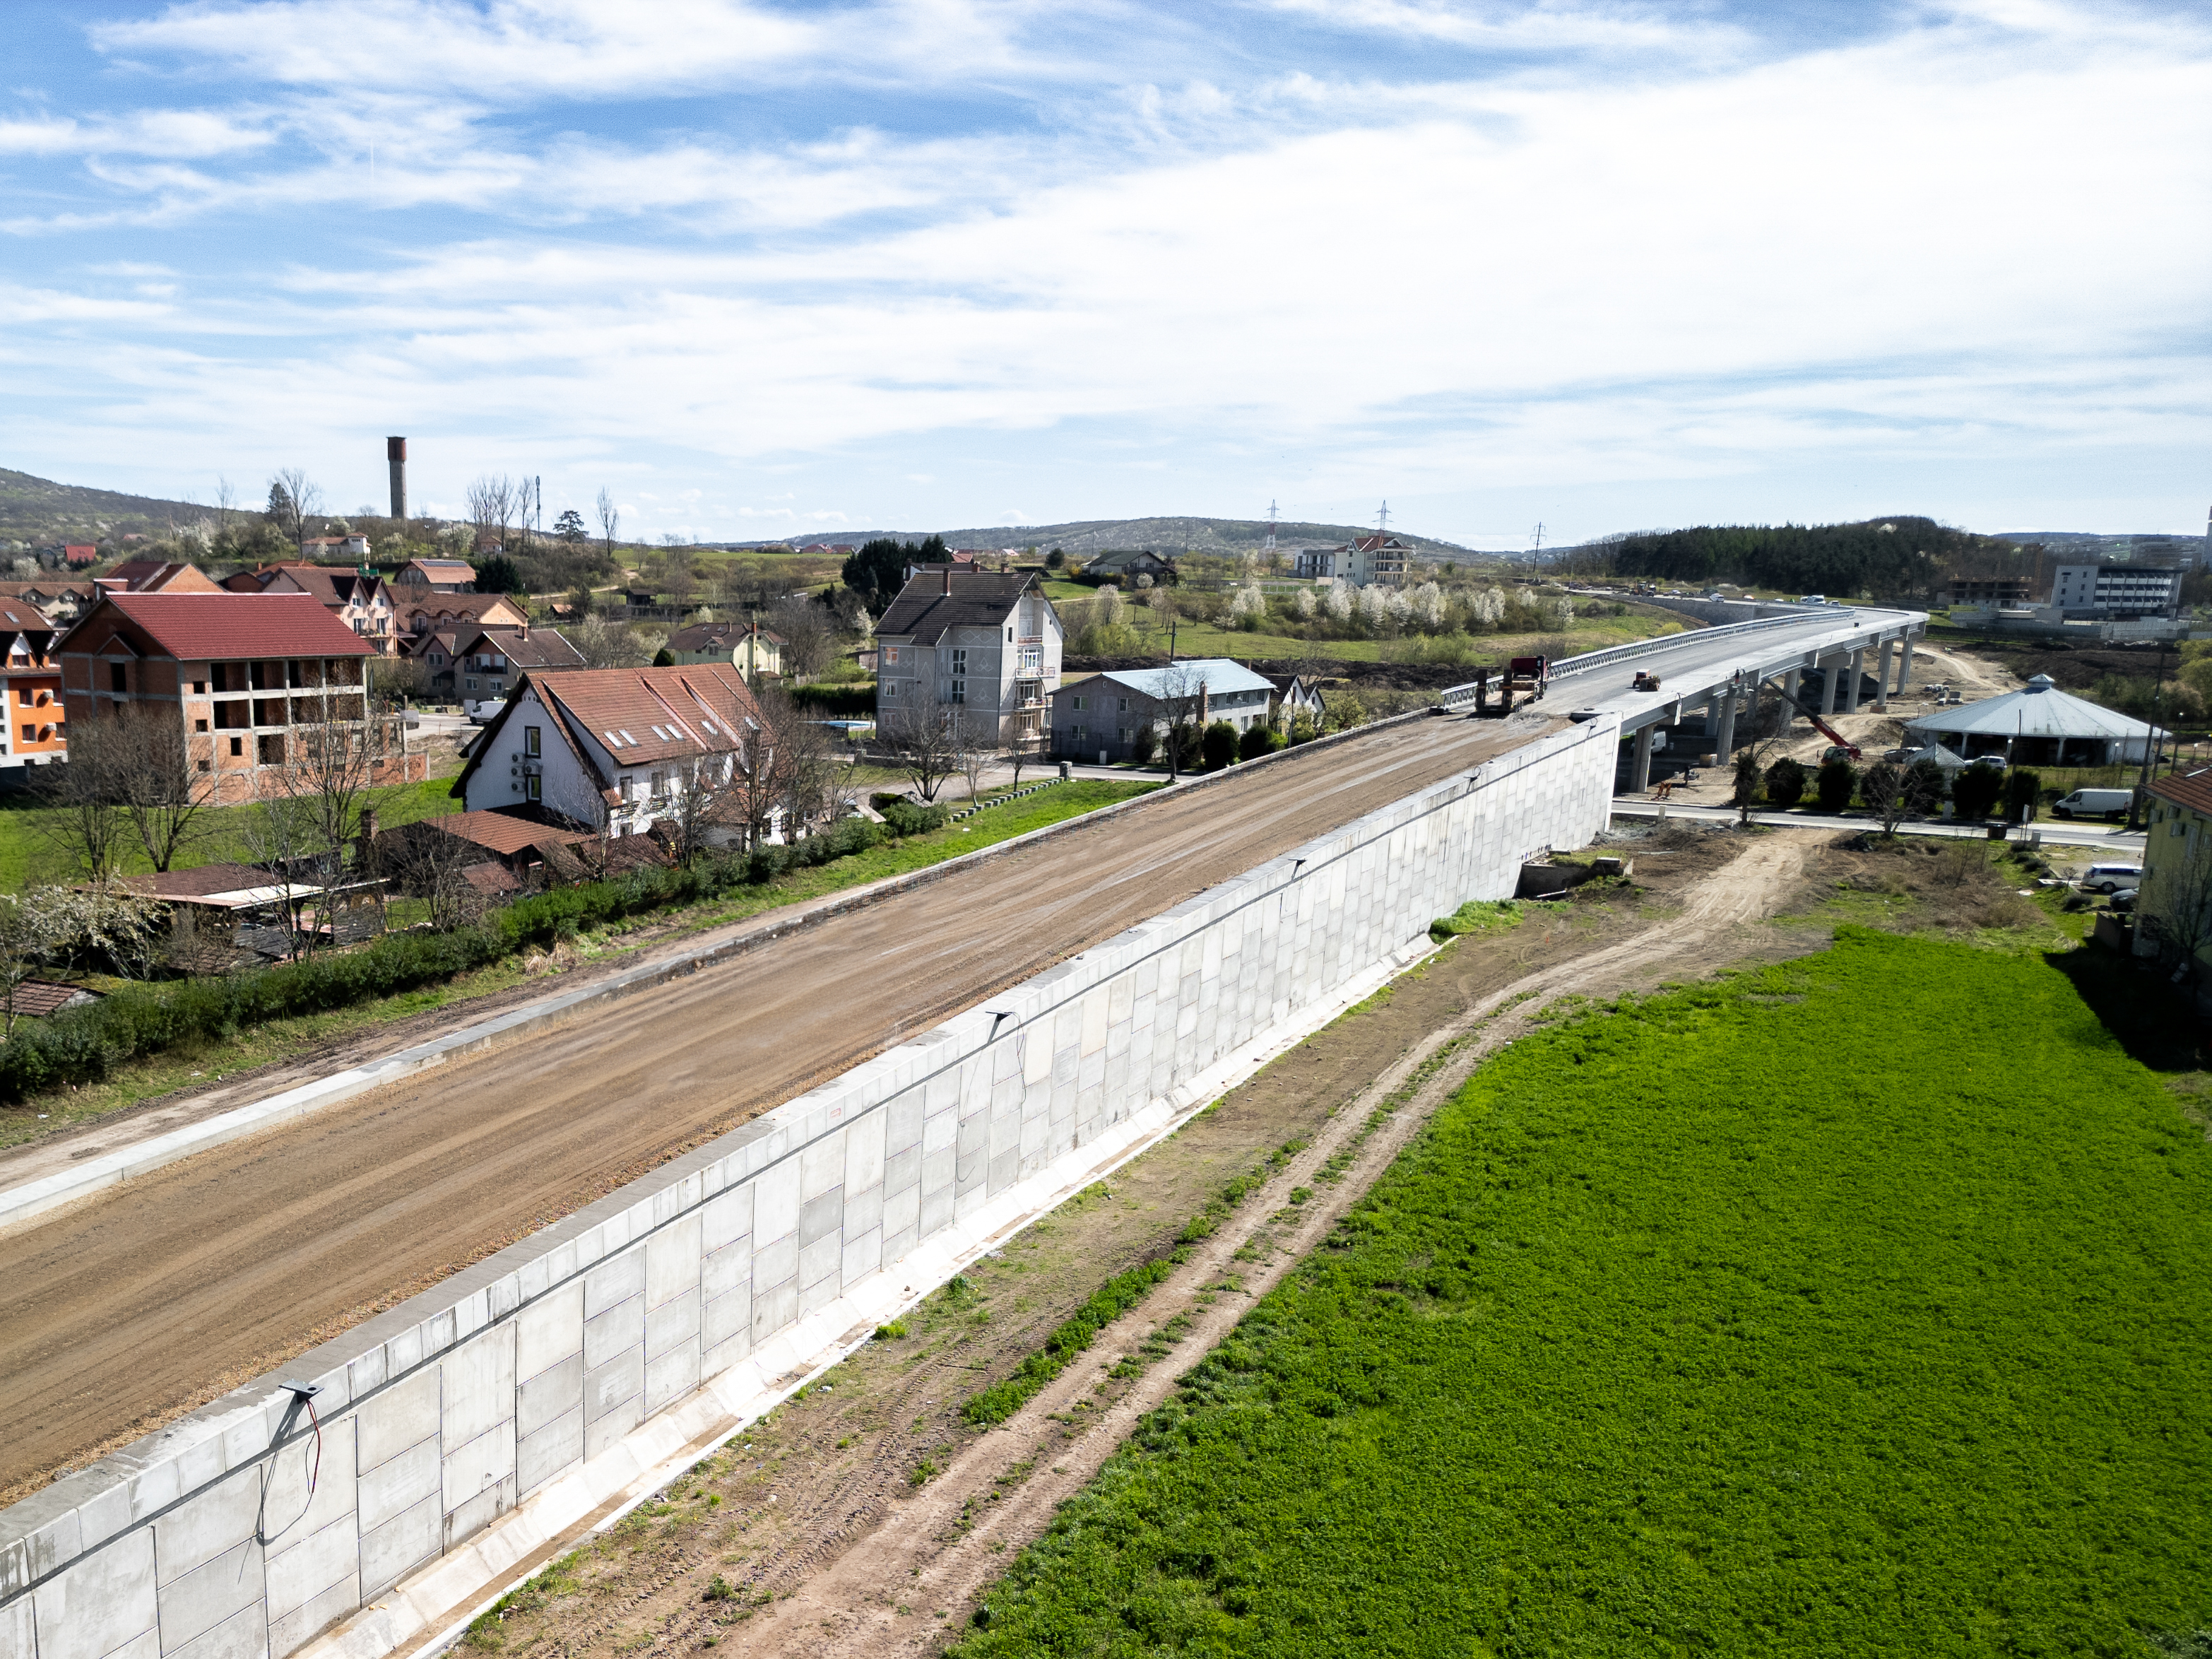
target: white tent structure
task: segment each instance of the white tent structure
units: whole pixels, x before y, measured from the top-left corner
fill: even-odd
[[[1907,745],[1938,745],[1971,759],[1990,755],[2027,765],[2091,766],[2140,762],[2164,734],[2157,728],[2059,690],[2047,676],[2037,675],[2021,690],[1932,714],[1905,725]]]

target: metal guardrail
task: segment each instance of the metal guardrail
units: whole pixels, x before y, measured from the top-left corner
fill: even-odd
[[[1562,659],[1552,665],[1552,678],[1555,679],[1684,646],[1705,642],[1721,635],[1738,636],[1755,631],[1800,626],[1818,614],[1809,610],[1801,614],[1759,618],[1753,621],[1692,630],[1673,636],[1604,648]],[[1478,690],[1474,683],[1448,688],[1439,695],[1441,702],[1447,707],[1474,699]]]

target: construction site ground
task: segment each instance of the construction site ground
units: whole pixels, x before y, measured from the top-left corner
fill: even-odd
[[[1434,719],[1394,726],[1155,798],[789,935],[678,981],[346,1101],[252,1139],[214,1148],[0,1235],[0,1501],[10,1501],[191,1409],[901,1040],[1223,879],[1565,724],[1532,714],[1502,722]]]
[[[536,1575],[469,1632],[477,1650],[536,1654],[692,1653],[716,1645],[748,1656],[934,1652],[970,1617],[977,1595],[1094,1474],[1139,1417],[1326,1231],[1476,1063],[1563,998],[1604,998],[1822,947],[1838,919],[2056,946],[2069,938],[2045,908],[2016,896],[2017,874],[1972,843],[1941,852],[1859,852],[1814,832],[1708,830],[1676,825],[1608,839],[1635,862],[1629,883],[1584,885],[1571,902],[1528,906],[1514,930],[1460,939],[1247,1082],[1176,1134],[1015,1238],[907,1319],[903,1334],[874,1343],[580,1550],[517,1569]],[[1164,1254],[1211,1203],[1218,1222],[1166,1279],[1005,1425],[979,1431],[961,1420],[962,1403],[1012,1370],[1111,1275]],[[1262,1183],[1232,1208],[1218,1198],[1229,1182],[1256,1175]]]

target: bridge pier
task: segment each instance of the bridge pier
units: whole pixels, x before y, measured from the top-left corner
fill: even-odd
[[[1650,759],[1656,726],[1647,726],[1635,733],[1634,748],[1630,781],[1630,793],[1642,793],[1650,788]]]
[[[1853,651],[1850,656],[1847,672],[1847,690],[1843,713],[1856,714],[1860,708],[1865,651],[1863,647]]]
[[[1895,641],[1887,637],[1881,643],[1877,663],[1877,690],[1874,706],[1876,712],[1887,712],[1888,705],[1890,674]]]
[[[1822,678],[1819,708],[1822,717],[1832,717],[1836,713],[1840,677],[1837,660],[1832,658],[1826,660],[1825,665],[1815,665]]]
[[[1908,691],[1914,656],[1914,637],[1909,633],[1903,636],[1901,659],[1895,690],[1899,695],[1904,695]]]
[[[1736,711],[1737,687],[1732,683],[1712,701],[1718,709],[1717,736],[1716,744],[1716,764],[1723,768],[1730,767],[1734,742],[1734,730]]]

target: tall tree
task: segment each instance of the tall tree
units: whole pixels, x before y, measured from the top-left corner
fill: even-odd
[[[211,775],[197,770],[177,722],[157,708],[132,705],[106,735],[113,746],[114,786],[125,817],[155,872],[168,872],[179,854],[204,837],[206,826],[203,815],[213,795]]]
[[[614,544],[620,520],[620,512],[610,490],[603,486],[598,492],[595,504],[597,518],[601,532],[605,556],[611,562],[613,556]]]
[[[295,550],[307,538],[310,520],[320,513],[322,506],[321,492],[301,468],[289,468],[279,471],[271,479],[265,515]]]

